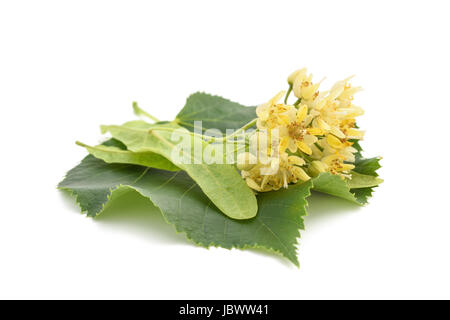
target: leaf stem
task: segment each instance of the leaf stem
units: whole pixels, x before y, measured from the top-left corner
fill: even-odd
[[[155,122],[159,122],[160,120],[155,117],[151,115],[147,112],[139,107],[137,102],[133,102],[132,106],[133,106],[134,113],[138,116],[145,116]]]
[[[221,142],[226,141],[231,138],[233,138],[239,134],[240,133],[257,124],[257,118],[256,118],[246,124],[242,127],[237,130],[231,134],[223,137],[221,138],[217,138],[213,137],[207,141],[208,144],[214,142]]]
[[[206,143],[209,144],[213,142],[227,142],[225,138],[229,139],[229,138],[234,136],[238,134],[235,132],[232,134],[226,137],[220,138],[218,138],[207,136],[193,132],[186,130],[186,134],[188,134],[194,137],[197,137],[203,140],[206,140]],[[161,127],[154,127],[156,128],[151,128],[148,133],[152,133],[155,131],[170,131],[172,132],[181,128]],[[238,141],[234,141],[234,143],[239,144],[244,144],[247,142]],[[242,130],[242,128],[241,128],[237,130]]]
[[[287,92],[285,96],[284,103],[285,104],[287,104],[287,101],[290,94],[293,88],[293,85],[291,84],[289,84],[289,87]]]
[[[206,140],[207,144],[209,144],[213,142],[229,142],[226,140],[233,138],[242,132],[250,128],[255,125],[256,125],[257,121],[257,118],[256,118],[246,124],[242,127],[238,129],[231,134],[220,138],[207,136],[193,132],[189,131],[187,133],[195,137],[201,138],[202,140]],[[180,127],[177,128],[169,127],[158,126],[150,129],[149,134],[153,131],[174,131],[179,129]],[[238,141],[234,141],[234,143],[243,143],[239,141]],[[133,107],[135,107],[135,103],[133,103]],[[137,105],[136,103],[136,107],[139,108]],[[243,142],[244,144],[247,142]]]

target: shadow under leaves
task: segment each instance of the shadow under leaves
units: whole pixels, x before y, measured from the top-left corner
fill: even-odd
[[[307,199],[308,205],[307,209],[308,215],[304,218],[305,224],[314,223],[319,223],[327,219],[338,216],[342,214],[352,214],[361,209],[361,206],[358,205],[347,200],[326,194],[321,193],[312,191],[311,196]]]

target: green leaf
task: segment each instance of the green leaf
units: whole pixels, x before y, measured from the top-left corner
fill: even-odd
[[[226,133],[227,129],[237,130],[252,120],[256,118],[256,107],[247,107],[242,105],[220,97],[198,92],[193,94],[188,98],[184,107],[176,117],[176,122],[192,131],[194,127],[194,121],[202,121],[202,125],[204,130],[215,128],[220,130],[222,133]]]
[[[132,152],[119,147],[113,146],[99,145],[94,147],[86,145],[78,141],[77,144],[87,149],[88,152],[94,156],[108,163],[116,163],[135,164],[159,169],[171,171],[176,171],[181,170],[171,162],[162,156],[156,153],[150,152]]]
[[[350,180],[341,178],[340,176],[329,173],[323,173],[312,179],[313,185],[312,190],[328,194],[342,198],[358,204],[366,204],[368,199],[372,194],[372,188],[384,181],[373,176],[363,175],[352,172],[352,179]]]
[[[372,158],[357,158],[355,162],[355,167],[353,171],[361,174],[373,176],[378,176],[377,172],[375,171],[382,167],[381,166],[379,162],[381,159],[381,157],[376,157]]]
[[[372,196],[373,188],[375,187],[367,187],[369,188],[364,188],[352,189],[350,190],[354,195],[358,202],[362,204],[366,204],[368,203],[368,199]]]
[[[197,184],[183,171],[171,172],[131,165],[117,164],[108,164],[90,155],[83,160],[80,165],[69,171],[65,179],[59,184],[59,188],[67,190],[75,195],[82,211],[87,211],[89,216],[94,216],[102,212],[112,193],[124,188],[131,188],[148,198],[160,209],[167,222],[174,225],[177,231],[185,233],[187,238],[204,247],[217,246],[228,248],[263,248],[280,254],[287,258],[298,267],[298,260],[296,254],[296,247],[299,230],[304,228],[303,218],[306,214],[306,199],[310,194],[311,181],[301,184],[293,185],[284,190],[260,194],[258,198],[259,210],[256,217],[246,220],[239,220],[231,219],[224,215],[220,211],[202,191]]]
[[[142,121],[134,121],[121,126],[102,126],[102,132],[110,132],[113,137],[125,144],[131,152],[154,152],[166,158],[188,173],[191,178],[195,180],[203,191],[222,212],[233,219],[248,219],[254,217],[257,212],[257,204],[256,197],[236,170],[234,166],[227,164],[206,164],[200,157],[207,146],[203,140],[193,135],[185,129],[173,124],[163,125],[152,125]],[[176,129],[178,137],[181,141],[172,142],[172,134]],[[201,146],[200,154],[192,152],[196,145]],[[179,152],[172,152],[177,146]],[[181,159],[176,159],[179,154]],[[187,150],[182,147],[187,147]]]
[[[318,176],[312,180],[313,186],[313,190],[316,191],[328,194],[342,198],[358,204],[362,204],[358,200],[350,190],[346,180],[342,179],[340,176],[329,173],[323,173]]]
[[[378,176],[378,173],[375,171],[382,167],[379,162],[381,159],[381,157],[369,158],[365,159],[360,157],[360,158],[357,157],[353,171],[358,173],[376,177]],[[351,191],[355,196],[358,201],[363,204],[367,204],[369,199],[372,195],[374,187],[368,187],[364,188],[351,189]]]
[[[353,143],[352,146],[358,151],[355,154],[355,158],[358,159],[362,158],[362,152],[363,150],[360,144],[360,140],[356,139],[350,139],[349,141]]]
[[[383,182],[383,180],[374,176],[370,175],[366,175],[355,172],[351,172],[351,179],[346,180],[348,185],[350,189],[373,187],[377,186]]]
[[[90,155],[83,160],[80,164],[68,172],[65,179],[58,185],[58,188],[69,190],[72,194],[76,196],[78,202],[83,212],[87,212],[88,216],[94,217],[103,210],[105,205],[109,199],[112,191],[123,185],[130,185],[137,181],[146,172],[147,168],[128,164],[108,164]]]

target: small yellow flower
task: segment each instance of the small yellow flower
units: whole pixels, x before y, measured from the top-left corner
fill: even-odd
[[[327,137],[318,141],[318,145],[323,149],[321,153],[322,157],[326,157],[330,155],[338,155],[344,160],[350,162],[354,162],[355,158],[354,153],[358,152],[353,146],[352,148],[353,143],[349,141],[345,140],[340,140],[335,137],[329,134]]]
[[[291,120],[287,126],[280,128],[280,136],[284,138],[286,137],[288,138],[287,147],[291,152],[295,153],[298,149],[308,155],[312,154],[311,146],[318,140],[316,136],[325,133],[319,128],[309,128],[308,126],[311,121],[311,117],[308,113],[308,108],[306,104],[301,104],[295,114],[291,114]]]
[[[288,115],[289,111],[295,109],[295,107],[277,103],[284,95],[286,91],[281,91],[266,103],[259,105],[256,109],[256,113],[258,117],[257,124],[258,129],[271,129],[275,128],[280,125],[287,124],[289,121],[289,117]]]
[[[305,160],[297,156],[290,156],[286,153],[282,153],[276,158],[271,157],[269,161],[258,162],[248,170],[243,169],[241,172],[242,177],[246,180],[247,185],[251,188],[259,192],[264,192],[281,189],[282,187],[287,188],[290,183],[296,183],[299,181],[306,181],[310,179],[310,176],[300,167],[306,164]],[[249,158],[252,156],[245,155],[241,158]]]
[[[351,77],[350,77],[336,83],[331,90],[316,97],[313,101],[309,103],[310,108],[312,109],[310,113],[313,118],[312,123],[312,127],[321,129],[326,133],[330,133],[340,139],[361,139],[363,136],[363,132],[351,130],[354,126],[355,120],[354,118],[363,114],[363,110],[359,107],[352,104],[353,95],[361,89],[358,87],[352,87],[348,82]]]
[[[314,98],[318,93],[318,89],[320,85],[320,82],[315,84],[312,81],[313,74],[307,75],[307,69],[306,68],[299,70],[295,73],[291,74],[290,79],[291,81],[293,76],[295,76],[295,79],[293,83],[293,91],[295,96],[300,99],[305,100],[310,100]]]
[[[321,160],[322,162],[326,167],[328,172],[335,174],[341,175],[342,177],[346,177],[349,173],[350,170],[354,169],[355,166],[351,164],[345,163],[344,164],[344,160],[340,155],[334,154],[336,155],[330,155],[325,157]]]
[[[358,92],[362,90],[362,88],[360,87],[352,87],[350,83],[348,82],[353,76],[344,80],[345,84],[344,85],[344,89],[340,95],[336,98],[345,104],[350,104],[353,99],[354,99],[354,95]]]

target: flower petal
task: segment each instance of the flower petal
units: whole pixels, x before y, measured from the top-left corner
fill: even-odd
[[[332,147],[336,149],[340,149],[344,147],[344,145],[338,138],[331,134],[330,134],[326,136],[327,142],[331,147]]]
[[[302,141],[297,141],[297,143],[296,143],[299,149],[303,152],[309,155],[313,154],[311,149],[307,144]]]

